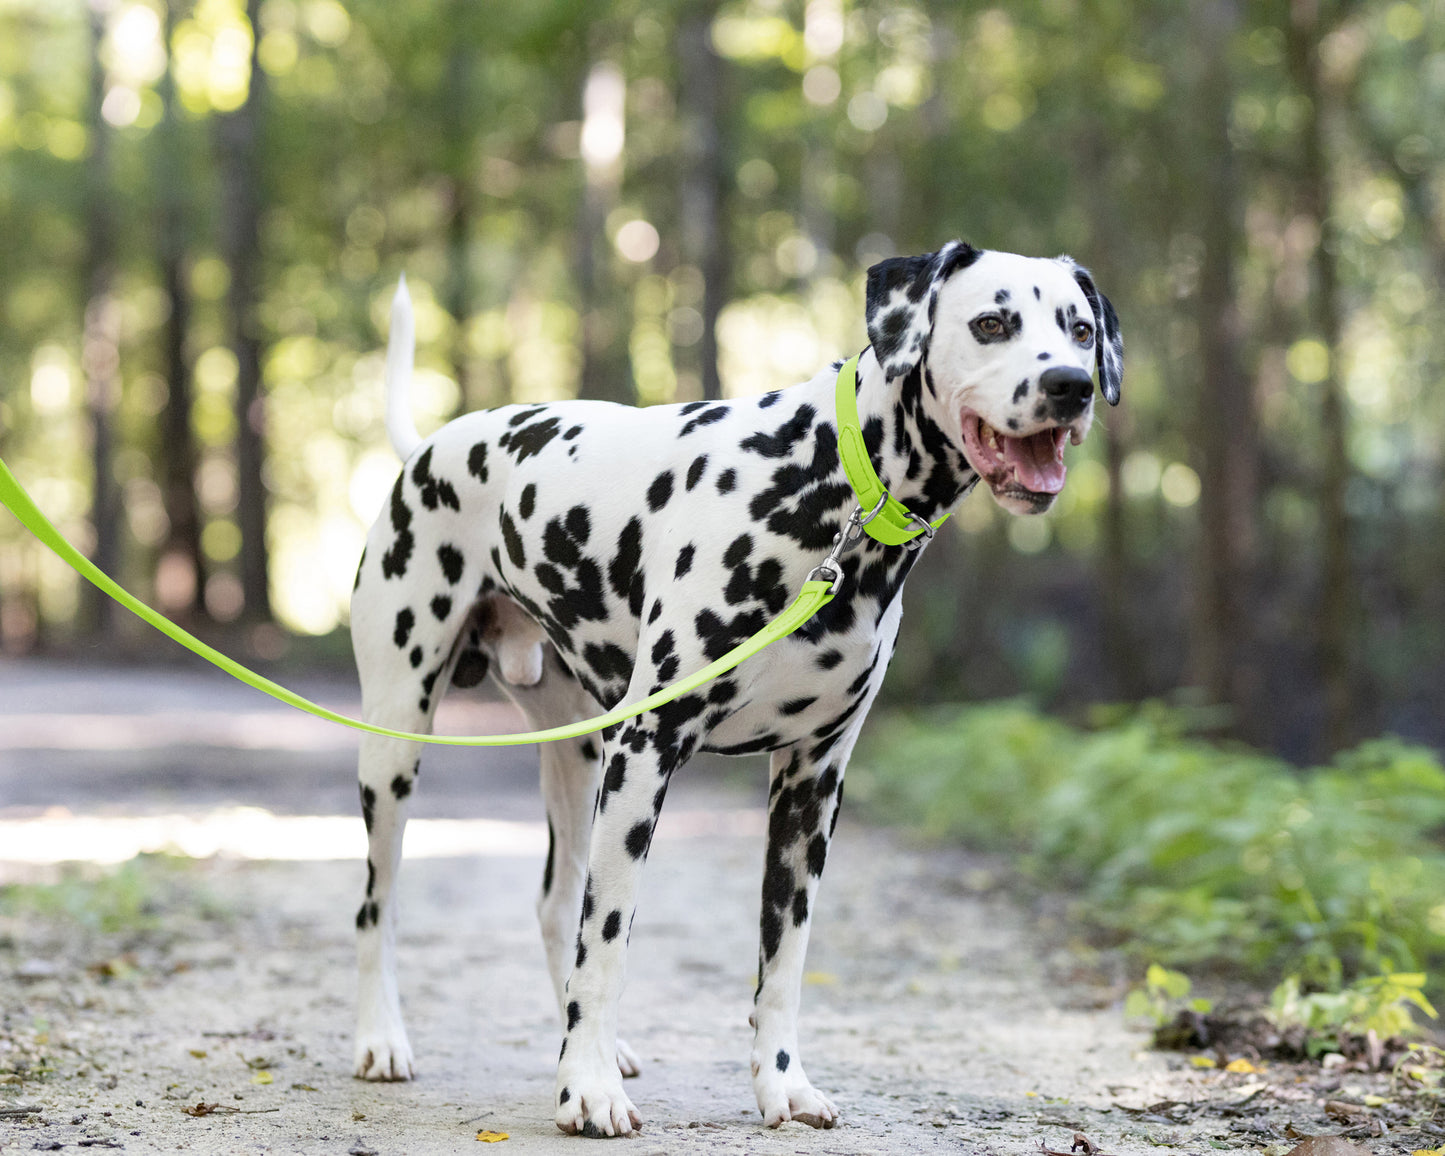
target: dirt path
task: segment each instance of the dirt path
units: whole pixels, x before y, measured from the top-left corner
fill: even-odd
[[[509,1133],[508,1150],[578,1151],[551,1123],[552,1074],[560,1035],[532,908],[546,837],[524,762],[499,767],[490,778],[440,757],[424,764],[419,813],[460,819],[450,827],[415,827],[422,854],[402,871],[401,983],[421,1078],[408,1085],[367,1085],[349,1076],[354,987],[351,922],[362,882],[360,859],[213,859],[140,872],[140,912],[131,925],[107,932],[32,916],[0,915],[0,1073],[0,1108],[0,1153],[27,1152],[52,1145],[123,1146],[127,1151],[447,1153],[471,1149],[479,1130]],[[1096,989],[1062,980],[1069,960],[974,858],[909,848],[898,836],[843,821],[825,878],[809,958],[801,1043],[810,1074],[844,1111],[838,1130],[761,1129],[747,1074],[762,857],[761,768],[744,763],[754,781],[746,788],[698,773],[675,784],[653,848],[633,936],[622,1026],[646,1067],[629,1089],[646,1122],[632,1151],[786,1153],[1032,1152],[1040,1139],[1066,1149],[1076,1128],[1111,1153],[1145,1152],[1167,1136],[1115,1107],[1187,1098],[1199,1076],[1148,1052]],[[50,731],[31,722],[24,745],[0,743],[0,821],[37,815],[45,781],[52,801],[126,832],[137,815],[201,818],[230,803],[267,808],[250,819],[286,855],[327,855],[320,829],[287,826],[288,816],[351,815],[350,740],[312,739],[243,752],[204,729],[239,707],[222,685],[196,699],[196,680],[155,678],[137,704],[134,679],[84,695],[91,727],[118,726],[129,711],[191,715],[199,738],[90,750],[77,738],[76,697],[50,691],[27,706],[22,693],[35,680],[66,686],[67,671],[0,667],[4,713],[50,716]],[[0,871],[12,878],[42,869],[10,863],[0,842]],[[40,1112],[8,1119],[4,1110],[28,1106]],[[205,773],[223,767],[229,793]],[[66,816],[50,813],[62,841]]]

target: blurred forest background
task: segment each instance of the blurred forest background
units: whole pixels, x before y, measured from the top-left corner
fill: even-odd
[[[465,409],[581,395],[648,404],[753,393],[793,383],[863,346],[862,273],[871,262],[963,237],[981,246],[1080,259],[1119,308],[1127,347],[1123,401],[1076,451],[1058,509],[1044,519],[1007,519],[982,495],[969,498],[910,583],[905,635],[884,694],[905,703],[1027,693],[1051,708],[1170,695],[1227,707],[1233,733],[1304,760],[1383,730],[1445,744],[1445,511],[1441,497],[1445,320],[1436,288],[1445,269],[1445,6],[1443,0],[1029,0],[1000,7],[938,0],[410,0],[0,0],[0,453],[56,523],[124,584],[241,658],[344,662],[346,606],[364,535],[398,470],[383,433],[382,352],[390,292],[404,270],[418,303],[417,411],[422,432]],[[170,654],[167,643],[104,602],[7,518],[0,519],[0,653]]]

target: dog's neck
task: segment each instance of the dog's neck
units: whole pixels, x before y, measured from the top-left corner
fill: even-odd
[[[877,474],[891,495],[916,514],[930,522],[949,512],[979,478],[932,412],[939,408],[927,380],[927,359],[907,375],[891,378],[885,376],[870,346],[859,359],[858,411],[865,441]]]

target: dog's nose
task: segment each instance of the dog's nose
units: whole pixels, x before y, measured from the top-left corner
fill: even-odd
[[[1055,366],[1044,371],[1039,378],[1040,388],[1047,397],[1060,407],[1081,407],[1093,394],[1093,377],[1086,371],[1077,367]]]

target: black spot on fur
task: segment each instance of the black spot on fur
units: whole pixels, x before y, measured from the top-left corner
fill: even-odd
[[[598,803],[599,810],[605,812],[610,795],[624,786],[626,777],[627,759],[625,754],[619,751],[613,754],[603,779],[601,790]]]
[[[807,865],[809,873],[814,876],[821,876],[825,866],[828,847],[828,842],[824,835],[818,834],[813,836],[808,845],[807,852]]]
[[[565,528],[570,537],[580,545],[585,545],[590,535],[590,514],[586,507],[579,505],[570,508],[565,517]]]
[[[356,926],[359,930],[363,930],[370,926],[376,926],[379,918],[379,908],[377,902],[369,901],[362,904],[356,918]]]
[[[1012,398],[1013,403],[1017,404],[1022,401],[1027,394],[1029,389],[1029,381],[1026,379],[1015,388]]]
[[[692,544],[688,544],[680,550],[676,560],[674,577],[679,580],[686,575],[692,568],[696,547]]]
[[[583,758],[589,762],[594,760],[598,757],[599,751],[591,738],[583,738],[580,744],[580,752]]]
[[[520,569],[526,565],[526,555],[521,537],[509,512],[502,510],[500,517],[500,523],[504,542],[508,556],[514,566]]]
[[[443,543],[437,550],[438,559],[444,575],[448,583],[454,585],[460,580],[464,567],[464,557],[460,551],[450,544]]]
[[[678,436],[685,437],[698,427],[709,425],[721,420],[727,416],[730,407],[724,404],[719,404],[699,414],[684,424]]]
[[[833,670],[844,658],[840,651],[833,649],[829,649],[818,655],[815,660],[816,665],[824,670]]]
[[[653,823],[647,820],[643,820],[634,824],[626,836],[625,845],[630,856],[635,860],[643,858],[646,854],[649,847],[653,829]]]
[[[567,1012],[568,1021],[567,1026],[568,1031],[572,1030],[580,1020],[581,1016],[581,1010],[578,1002],[574,1000],[568,1003]]]
[[[627,523],[619,535],[616,551],[608,567],[608,580],[613,593],[628,600],[629,608],[634,617],[640,617],[644,595],[640,566],[642,551],[642,525],[639,518],[633,517]]]
[[[790,1063],[790,1058],[788,1054],[785,1050],[780,1049],[777,1054],[775,1060],[776,1067],[779,1072],[786,1072]]]
[[[523,490],[518,503],[518,511],[521,518],[525,520],[531,517],[535,509],[536,487],[535,483],[528,483]]]
[[[560,432],[560,419],[553,416],[508,432],[499,441],[499,445],[503,445],[519,464],[528,458],[539,454]],[[524,420],[540,410],[514,417],[509,424],[515,425],[519,419]]]
[[[460,511],[460,504],[455,489],[449,481],[435,476],[431,473],[430,466],[434,447],[428,446],[417,459],[412,470],[412,480],[417,485],[422,503],[428,510],[436,510],[441,506],[445,506],[455,511]]]
[[[569,441],[573,440],[583,432],[583,425],[575,425],[567,430],[563,436],[563,440]]]
[[[431,599],[430,608],[434,616],[440,621],[444,621],[450,613],[452,606],[452,601],[449,596],[439,595]]]
[[[424,657],[422,648],[419,646],[414,646],[409,656],[410,665],[414,668],[420,667]]]
[[[765,394],[758,400],[758,409],[765,409],[769,408],[778,402],[782,396],[781,391],[772,391]]]
[[[718,477],[715,484],[717,489],[720,494],[724,494],[732,492],[736,485],[736,469],[729,468],[723,471]]]
[[[576,955],[574,967],[580,969],[584,964],[587,957],[587,950],[579,935],[576,946]]]
[[[411,781],[403,775],[399,774],[391,781],[390,788],[394,796],[399,800],[405,798],[410,794],[412,787]]]
[[[663,471],[654,480],[649,487],[647,493],[647,500],[649,508],[654,513],[660,510],[670,499],[673,493],[674,479],[672,471]]]
[[[602,930],[602,938],[607,942],[614,940],[620,932],[621,927],[620,918],[621,910],[614,910],[609,913],[604,922]]]
[[[404,608],[397,613],[393,637],[398,648],[404,648],[409,640],[410,633],[415,624],[415,614],[410,608]]]
[[[753,433],[738,444],[740,449],[757,453],[764,457],[773,459],[785,457],[798,445],[811,429],[816,412],[811,405],[802,404],[795,413],[770,434],[760,431]]]
[[[685,488],[689,493],[693,490],[700,480],[706,468],[708,460],[707,455],[699,455],[690,465],[686,475]]]
[[[390,506],[391,523],[396,535],[394,542],[382,557],[382,571],[385,578],[404,576],[414,545],[414,537],[410,529],[413,516],[403,497],[404,473],[398,477],[391,493]]]
[[[477,442],[469,452],[467,462],[469,472],[481,482],[485,484],[488,480],[489,476],[487,465],[488,445],[484,442]]]
[[[779,707],[780,713],[785,716],[800,714],[817,701],[816,696],[807,696],[787,701]]]
[[[542,888],[544,896],[549,894],[553,883],[555,850],[555,834],[550,817],[547,822],[549,839],[548,848],[544,869]]]
[[[366,830],[369,834],[373,828],[376,796],[374,789],[368,786],[360,786],[360,793],[362,814]]]

